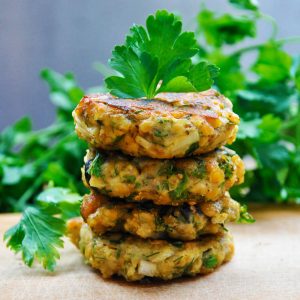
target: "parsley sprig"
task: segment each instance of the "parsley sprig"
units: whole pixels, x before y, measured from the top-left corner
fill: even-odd
[[[66,220],[71,217],[78,216],[81,198],[78,194],[72,193],[67,189],[61,188],[49,188],[38,195],[36,206],[30,206],[25,209],[20,222],[7,231],[4,236],[8,247],[13,251],[17,253],[21,252],[23,261],[30,268],[36,259],[46,270],[53,271],[56,265],[56,261],[60,258],[58,248],[62,248],[64,244],[62,238],[64,236],[66,227]]]
[[[117,71],[120,75],[107,77],[105,81],[110,93],[119,97],[128,98],[135,98],[140,97],[153,98],[157,93],[164,92],[184,92],[201,91],[209,89],[213,83],[213,79],[218,75],[219,69],[215,66],[203,61],[196,64],[192,63],[192,58],[197,54],[199,50],[195,36],[193,32],[182,32],[182,23],[175,15],[164,10],[157,11],[155,15],[150,15],[146,21],[146,27],[135,25],[130,29],[130,33],[126,38],[124,45],[116,46],[112,53],[112,57],[109,63],[112,68]]]

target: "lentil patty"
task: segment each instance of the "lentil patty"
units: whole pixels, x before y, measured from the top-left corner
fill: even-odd
[[[218,200],[228,190],[233,186],[243,182],[244,174],[244,166],[242,161],[238,155],[233,151],[224,147],[210,153],[195,157],[169,160],[161,160],[145,158],[136,158],[116,153],[100,152],[97,150],[89,150],[85,158],[85,165],[82,170],[83,180],[87,187],[94,189],[101,193],[111,197],[128,198],[132,201],[137,201],[150,200],[159,205],[177,205],[187,202],[194,204],[203,200]]]
[[[232,103],[225,97],[212,89],[201,93],[160,93],[154,100],[138,99],[120,99],[108,94],[100,94],[85,96],[74,111],[73,115],[76,126],[76,131],[79,137],[85,140],[94,147],[105,150],[118,150],[133,156],[144,156],[161,159],[168,159],[176,157],[184,157],[190,155],[196,155],[209,152],[223,145],[231,143],[235,140],[239,118],[232,110]]]
[[[214,235],[203,237],[200,241],[187,242],[143,239],[118,233],[105,235],[100,237],[93,234],[88,225],[84,224],[81,228],[79,242],[77,245],[80,249],[88,263],[94,268],[99,270],[104,278],[108,278],[114,275],[121,275],[129,281],[136,281],[146,277],[160,278],[164,280],[168,280],[186,275],[192,276],[209,273],[225,262],[231,259],[234,251],[234,247],[231,235],[228,232],[220,235]],[[79,239],[73,235],[78,235],[78,225],[73,223],[77,223],[81,221],[72,220],[68,225],[69,233],[74,242]],[[76,228],[74,233],[73,228]]]
[[[115,201],[99,194],[84,195],[81,211],[82,217],[96,235],[102,235],[108,232],[126,232],[139,237],[156,239],[167,238],[182,240],[186,241],[190,240],[194,240],[206,234],[215,234],[224,232],[224,224],[231,221],[236,221],[239,217],[240,205],[227,194],[217,201],[210,201],[191,206],[187,204],[179,206],[158,206],[154,205],[150,202],[146,203],[123,203],[119,201]]]

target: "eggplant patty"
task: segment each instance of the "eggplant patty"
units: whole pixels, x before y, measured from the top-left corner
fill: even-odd
[[[72,241],[78,241],[78,246],[89,264],[100,272],[105,279],[115,275],[123,276],[127,281],[135,281],[140,280],[145,277],[153,277],[168,280],[186,275],[191,276],[202,274],[210,273],[223,263],[231,259],[234,252],[234,247],[231,235],[227,232],[222,234],[203,237],[201,240],[189,242],[143,239],[124,234],[116,233],[109,234],[100,237],[93,234],[90,228],[85,224],[81,226],[80,235],[78,239],[78,227],[80,227],[80,220],[71,220],[68,224],[68,228]]]
[[[198,93],[160,93],[154,100],[138,99],[120,99],[108,94],[98,94],[86,96],[82,99],[73,113],[76,126],[76,131],[79,137],[87,141],[90,145],[103,150],[119,150],[134,157],[144,156],[161,159],[168,159],[200,154],[209,152],[225,144],[230,144],[235,140],[239,118],[232,110],[232,103],[214,89]]]
[[[240,207],[239,203],[230,198],[228,193],[218,201],[202,202],[201,204],[193,205],[184,204],[180,206],[157,206],[150,202],[136,204],[116,201],[99,194],[84,195],[81,211],[81,215],[94,233],[98,235],[102,235],[108,232],[126,232],[139,237],[144,238],[160,239],[167,238],[176,239],[185,241],[197,239],[206,234],[215,234],[225,232],[224,224],[230,222],[238,220],[240,213]]]
[[[132,201],[139,201],[150,200],[159,205],[177,205],[187,202],[194,204],[200,201],[207,200],[218,200],[228,190],[234,185],[242,183],[244,178],[244,164],[238,155],[233,151],[224,147],[213,152],[196,157],[168,160],[161,160],[146,158],[134,158],[114,152],[103,152],[93,149],[89,150],[84,160],[86,165],[82,168],[83,180],[86,186],[110,197],[127,198]]]

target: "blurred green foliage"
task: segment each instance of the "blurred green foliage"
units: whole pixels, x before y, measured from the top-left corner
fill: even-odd
[[[52,125],[44,129],[38,130],[32,130],[31,119],[24,117],[13,125],[6,128],[0,135],[0,212],[18,211],[22,211],[28,204],[33,202],[34,197],[47,186],[56,186],[68,188],[70,191],[83,194],[86,190],[81,181],[81,175],[80,170],[87,145],[77,137],[74,132],[74,125],[71,113],[74,108],[84,94],[83,90],[79,88],[72,74],[61,75],[51,70],[42,70],[41,75],[42,79],[48,83],[50,92],[50,99],[56,107],[56,120]]]
[[[284,50],[284,44],[295,40],[294,38],[276,39],[277,27],[272,18],[262,14],[254,0],[229,0],[229,4],[237,8],[235,13],[220,14],[202,6],[197,18],[197,28],[196,33],[199,43],[199,61],[204,59],[221,67],[221,73],[215,80],[216,88],[230,98],[234,105],[234,110],[242,117],[237,142],[232,146],[245,160],[248,169],[245,183],[241,186],[233,189],[232,193],[235,198],[243,202],[300,202],[300,111],[299,107],[300,73],[300,58],[292,56]],[[72,74],[62,75],[48,69],[41,71],[41,78],[49,85],[50,101],[56,106],[56,121],[48,127],[40,130],[32,130],[31,120],[26,116],[0,133],[0,212],[20,211],[26,208],[45,187],[51,186],[64,187],[75,193],[84,194],[86,190],[81,181],[80,169],[87,145],[76,137],[71,112],[84,94],[83,90],[79,87]],[[244,41],[255,40],[257,33],[257,21],[262,20],[270,21],[274,29],[270,38],[262,43],[244,47]],[[242,58],[250,53],[254,53],[250,66],[244,66]]]
[[[220,14],[205,8],[200,11],[197,17],[198,26],[197,31],[201,48],[199,55],[201,59],[205,58],[221,68],[220,76],[215,80],[216,87],[233,102],[235,112],[241,116],[241,122],[237,140],[232,146],[244,159],[247,168],[246,179],[244,184],[231,190],[231,194],[238,200],[244,202],[285,202],[300,203],[300,106],[299,86],[300,62],[299,57],[294,57],[284,50],[285,43],[300,41],[299,37],[286,38],[280,40],[276,39],[277,31],[277,25],[272,17],[263,15],[255,1],[247,0],[242,1],[230,0],[230,4],[236,7],[237,11],[233,14]],[[263,43],[245,46],[244,41],[254,40],[257,35],[257,22],[261,20],[269,21],[273,28],[270,38]],[[243,64],[243,57],[248,54],[248,65]]]

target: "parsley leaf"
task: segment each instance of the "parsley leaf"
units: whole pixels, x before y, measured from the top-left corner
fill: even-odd
[[[278,131],[280,130],[282,123],[281,119],[271,114],[266,114],[261,120],[261,122],[258,127],[259,127],[260,133],[259,140],[262,142],[266,143],[270,143],[276,140],[278,140]]]
[[[260,142],[264,143],[268,143],[274,141],[278,138],[278,132],[282,124],[281,119],[271,114],[267,114],[262,118],[254,118],[251,120],[241,120],[240,127],[238,133],[238,139],[244,139],[248,138],[251,139],[255,139]]]
[[[53,271],[56,264],[56,260],[60,257],[59,253],[56,248],[63,248],[63,242],[61,238],[65,231],[65,222],[54,216],[60,211],[53,207],[51,207],[40,209],[33,207],[27,207],[24,212],[22,218],[19,223],[10,229],[5,233],[4,238],[7,242],[7,246],[13,251],[17,253],[22,251],[22,257],[25,264],[31,267],[35,258],[42,264],[44,268],[50,271]]]
[[[41,78],[46,81],[49,85],[50,91],[50,99],[54,105],[58,107],[62,111],[66,112],[70,115],[75,106],[84,95],[83,90],[77,86],[76,82],[73,75],[69,73],[62,75],[52,70],[48,69],[41,70]]]
[[[254,37],[256,34],[256,26],[255,21],[245,16],[234,16],[229,14],[225,14],[218,16],[213,12],[207,9],[203,9],[198,15],[198,30],[201,34],[203,32],[208,43],[218,48],[225,44],[231,45],[241,41],[248,37]]]
[[[175,15],[164,10],[161,11],[157,11],[155,15],[150,15],[146,21],[146,27],[135,25],[130,29],[130,33],[127,37],[124,45],[120,46],[116,46],[112,53],[112,57],[109,63],[112,68],[121,74],[119,75],[107,77],[105,81],[110,93],[119,97],[128,98],[142,97],[153,98],[158,92],[183,92],[202,91],[210,88],[213,83],[213,79],[218,75],[218,68],[205,62],[193,64],[191,59],[199,51],[194,34],[191,32],[182,32],[182,23]]]
[[[278,82],[290,78],[290,69],[292,65],[292,59],[287,53],[280,49],[280,45],[271,43],[265,45],[259,49],[259,55],[257,60],[252,67],[252,69],[256,74],[260,76],[260,80],[262,80],[273,83],[274,82]]]
[[[24,211],[21,219],[18,224],[8,230],[4,235],[8,247],[13,251],[17,253],[21,252],[23,261],[27,266],[31,267],[35,259],[47,270],[53,271],[56,265],[56,262],[60,257],[58,249],[63,247],[63,242],[62,238],[65,233],[66,225],[65,220],[71,217],[78,216],[81,197],[77,194],[71,193],[68,189],[58,188],[49,188],[37,196],[37,207],[29,206]]]
[[[47,207],[52,206],[60,208],[62,218],[65,220],[74,217],[78,216],[80,213],[80,209],[81,201],[82,197],[76,193],[72,193],[69,189],[57,187],[52,187],[54,188],[49,188],[39,194],[36,198],[37,203],[42,207]]]
[[[219,66],[221,71],[219,75],[215,78],[215,83],[218,87],[224,94],[232,99],[233,93],[244,88],[245,84],[245,73],[241,70],[240,57],[239,55],[224,55],[220,50],[216,50],[208,55],[207,59],[211,62]]]
[[[12,150],[12,149],[15,145],[16,144],[20,143],[25,142],[27,137],[30,132],[32,127],[31,120],[27,117],[23,117],[14,124],[13,125],[6,128],[1,132],[0,137],[0,152],[6,153]]]

